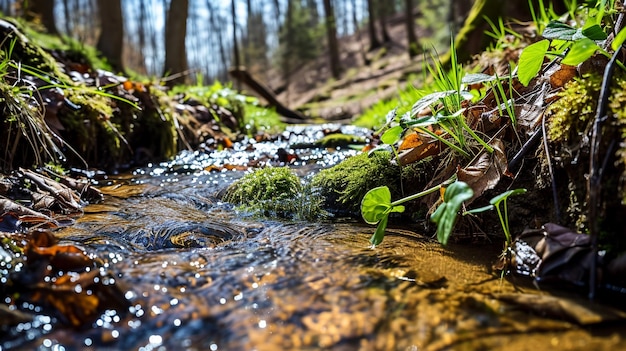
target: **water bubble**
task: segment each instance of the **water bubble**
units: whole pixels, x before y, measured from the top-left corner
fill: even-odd
[[[162,337],[159,335],[151,335],[149,338],[149,343],[154,345],[156,346],[161,344],[162,342]]]
[[[84,343],[86,346],[90,346],[94,343],[93,342],[90,338],[86,338],[85,340],[84,338]]]
[[[224,298],[220,298],[219,302],[221,303],[219,304],[223,304],[222,305],[226,303],[226,299]]]
[[[177,319],[174,320],[173,323],[176,327],[178,327],[182,324],[181,320],[177,318]]]
[[[267,324],[268,323],[264,320],[260,320],[258,324],[259,328],[263,329],[266,328]]]
[[[210,350],[213,351],[219,350],[218,349],[218,345],[216,344],[211,344],[210,346]]]

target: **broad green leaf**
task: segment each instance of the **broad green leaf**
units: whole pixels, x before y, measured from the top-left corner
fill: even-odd
[[[466,182],[457,181],[446,188],[444,195],[444,201],[431,216],[431,220],[437,224],[437,239],[441,244],[446,245],[454,227],[458,212],[463,202],[469,199],[473,196],[473,191]]]
[[[607,39],[607,35],[598,24],[596,24],[586,28],[582,29],[582,35],[592,40],[598,41]]]
[[[626,39],[626,27],[620,30],[614,39],[611,45],[612,49],[616,51],[620,48]]]
[[[524,86],[528,86],[529,82],[537,75],[541,68],[546,54],[549,47],[549,40],[545,39],[530,45],[523,50],[520,56],[518,68],[518,77],[520,81]]]
[[[543,32],[542,36],[547,39],[552,39],[571,40],[576,33],[577,29],[566,24],[558,21],[551,21],[546,27]]]
[[[401,139],[401,136],[404,130],[404,128],[400,126],[396,126],[389,129],[382,135],[380,139],[384,144],[393,145]]]
[[[383,240],[385,232],[386,227],[388,222],[388,215],[385,215],[380,221],[375,232],[370,239],[370,243],[374,246],[376,246],[380,244]]]
[[[562,64],[570,65],[575,66],[583,62],[592,56],[600,47],[592,40],[588,38],[584,38],[575,42],[574,43],[565,58],[563,59]]]
[[[510,196],[512,195],[523,194],[527,192],[527,190],[523,188],[517,188],[519,189],[515,189],[504,192],[494,197],[490,200],[490,204],[496,206],[501,202],[505,200]]]
[[[380,187],[374,188],[367,192],[362,201],[361,206],[361,211],[363,219],[369,224],[376,224],[392,210],[391,201],[391,194],[388,187],[384,186]]]

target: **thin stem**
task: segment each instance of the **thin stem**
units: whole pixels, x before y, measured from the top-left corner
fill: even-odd
[[[456,180],[456,175],[451,177],[451,178],[436,186],[415,194],[411,195],[407,197],[403,198],[391,203],[391,206],[397,206],[405,202],[413,200],[426,195],[430,194],[439,190],[445,185],[449,185],[450,184]]]
[[[463,117],[461,116],[460,115],[459,119],[463,128],[478,142],[490,153],[493,153],[494,149],[490,145],[485,142],[477,135],[474,132],[466,123]]]
[[[446,139],[439,136],[429,130],[424,128],[419,127],[415,129],[417,129],[426,133],[445,144],[462,155],[467,158],[471,158],[471,155],[462,149],[446,140]]]

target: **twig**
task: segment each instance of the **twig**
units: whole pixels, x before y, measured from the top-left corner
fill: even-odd
[[[616,50],[611,59],[605,68],[595,119],[592,130],[590,152],[590,167],[588,185],[589,207],[591,245],[593,258],[591,262],[590,275],[589,298],[594,299],[596,294],[597,272],[598,232],[599,234],[598,219],[598,210],[600,191],[600,185],[604,169],[599,160],[600,143],[602,134],[602,125],[608,118],[606,109],[607,109],[610,87],[615,66],[620,50]]]

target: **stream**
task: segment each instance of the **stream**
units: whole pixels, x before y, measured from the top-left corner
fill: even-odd
[[[106,308],[92,324],[74,327],[33,306],[31,318],[16,325],[0,337],[0,350],[18,349],[65,350],[89,349],[138,350],[483,350],[583,349],[606,350],[626,349],[625,319],[621,313],[571,292],[540,290],[521,277],[501,277],[490,270],[502,249],[501,244],[453,245],[444,246],[412,229],[389,228],[383,244],[372,250],[368,241],[375,228],[351,219],[331,218],[315,223],[257,218],[219,200],[225,188],[244,174],[249,164],[278,166],[277,150],[316,139],[324,127],[291,127],[279,141],[262,142],[246,139],[227,151],[183,152],[175,160],[98,180],[106,199],[101,203],[89,205],[76,223],[53,233],[62,241],[78,245],[101,261],[110,279],[120,290],[130,307]],[[292,167],[304,178],[356,153],[353,149],[302,149]],[[357,130],[341,130],[346,133],[365,133]]]

